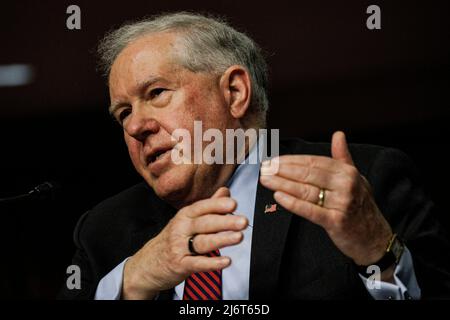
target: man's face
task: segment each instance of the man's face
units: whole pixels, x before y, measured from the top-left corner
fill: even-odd
[[[194,135],[194,120],[203,121],[203,132],[209,128],[216,128],[223,132],[228,128],[235,128],[239,126],[238,121],[231,116],[219,84],[219,77],[208,73],[199,72],[194,73],[179,65],[174,57],[181,46],[177,42],[177,35],[170,33],[158,33],[145,36],[129,44],[119,55],[112,65],[109,81],[111,103],[113,115],[123,126],[125,139],[132,162],[138,172],[160,197],[175,205],[180,206],[199,199],[210,196],[215,187],[225,182],[233,168],[229,166],[221,166],[202,164],[187,164],[175,165],[171,160],[170,152],[176,143],[170,136],[175,129],[183,128],[189,131],[193,141]]]

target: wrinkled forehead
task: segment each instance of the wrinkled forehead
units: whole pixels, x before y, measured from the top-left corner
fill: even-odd
[[[179,36],[174,33],[164,32],[159,33],[154,33],[143,36],[129,43],[119,54],[112,65],[109,80],[110,87],[120,80],[127,81],[132,81],[143,82],[151,74],[158,74],[172,68],[177,64],[180,50]]]

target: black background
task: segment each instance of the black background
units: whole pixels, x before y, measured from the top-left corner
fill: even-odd
[[[128,20],[164,11],[190,10],[225,15],[235,27],[250,34],[267,52],[271,73],[269,127],[279,128],[282,136],[295,136],[314,141],[329,141],[333,130],[345,130],[350,142],[377,144],[399,148],[408,153],[422,172],[426,189],[441,208],[440,219],[449,227],[450,221],[446,209],[448,172],[446,150],[448,145],[450,109],[450,37],[448,1],[278,1],[269,3],[234,1],[140,1],[113,2],[101,1],[17,1],[13,4],[0,4],[0,64],[27,63],[35,66],[36,78],[31,85],[12,88],[0,88],[0,198],[26,191],[45,180],[57,181],[61,187],[55,198],[0,207],[1,296],[8,298],[53,298],[65,279],[65,271],[73,254],[72,231],[79,216],[91,206],[140,180],[129,160],[120,129],[107,114],[108,94],[104,79],[96,72],[94,51],[97,42],[107,30]],[[366,7],[371,4],[380,5],[382,14],[382,30],[366,29]],[[81,30],[67,30],[66,25],[66,9],[71,3],[81,7]]]

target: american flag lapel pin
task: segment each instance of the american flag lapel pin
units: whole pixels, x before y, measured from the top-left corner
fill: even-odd
[[[265,207],[264,213],[271,214],[271,213],[275,213],[277,210],[277,204],[267,204]]]

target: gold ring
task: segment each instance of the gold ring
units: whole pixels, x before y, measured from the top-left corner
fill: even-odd
[[[324,206],[325,196],[325,189],[321,188],[320,187],[320,192],[319,192],[317,204],[318,206],[322,207]]]

